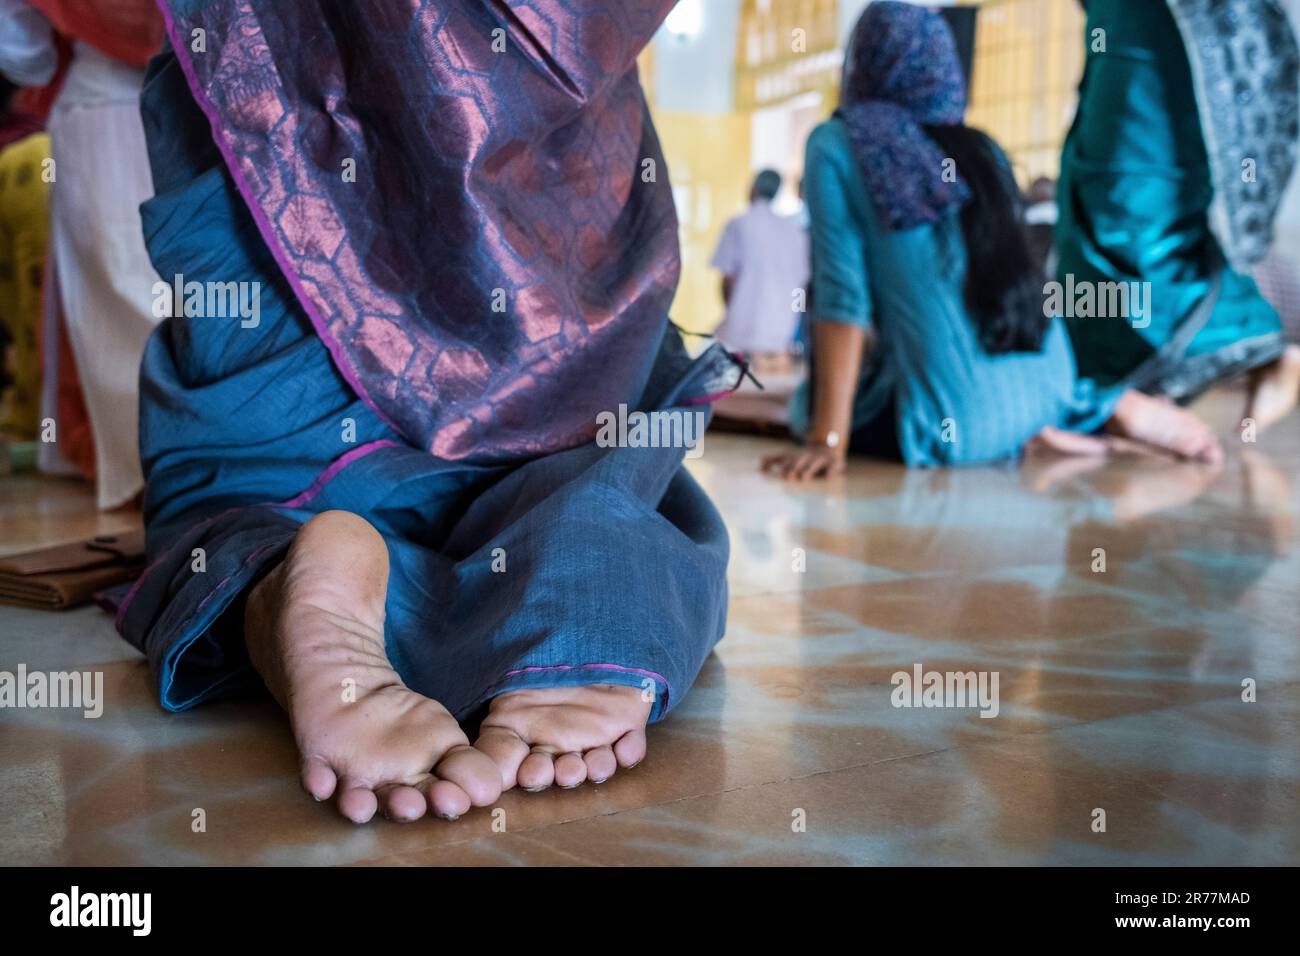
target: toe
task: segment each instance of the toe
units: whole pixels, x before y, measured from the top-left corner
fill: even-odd
[[[577,787],[586,780],[587,767],[579,753],[565,753],[556,758],[554,762],[555,768],[554,772],[556,785],[566,789]]]
[[[1223,449],[1222,445],[1216,436],[1212,433],[1207,435],[1206,441],[1200,456],[1201,460],[1209,464],[1216,465],[1221,464],[1223,459]]]
[[[503,784],[502,773],[496,762],[486,754],[466,744],[453,748],[446,753],[435,767],[434,772],[441,779],[454,783],[463,791],[474,806],[483,806],[491,804],[500,796]]]
[[[1181,456],[1189,460],[1214,463],[1217,456],[1221,456],[1221,447],[1215,435],[1210,429],[1203,427],[1197,427],[1190,430],[1183,435],[1178,450]]]
[[[352,787],[344,789],[338,800],[338,810],[345,817],[355,823],[365,823],[372,819],[378,808],[378,800],[374,792],[367,788],[361,787]]]
[[[506,728],[484,728],[473,747],[491,758],[500,770],[501,790],[508,790],[517,784],[520,766],[529,753],[530,747],[516,734]]]
[[[614,774],[617,768],[617,760],[611,747],[607,746],[588,750],[583,756],[583,760],[586,766],[586,778],[594,783],[602,783]]]
[[[304,788],[316,801],[324,801],[333,795],[337,782],[335,773],[327,763],[319,758],[310,758],[304,761],[301,773],[301,781]]]
[[[613,749],[619,766],[626,768],[633,767],[643,760],[647,751],[646,735],[643,730],[638,729],[628,732],[615,743]]]
[[[425,800],[428,800],[430,812],[440,819],[459,819],[469,812],[469,795],[449,780],[429,779],[420,785],[420,790],[424,791]]]
[[[436,817],[446,820],[454,820],[468,812],[472,805],[470,797],[461,787],[449,780],[437,779],[428,782],[424,787],[429,807]]]
[[[1042,429],[1031,441],[1031,452],[1041,449],[1065,455],[1096,456],[1103,456],[1109,451],[1109,445],[1105,438],[1099,436],[1070,432],[1048,426]]]
[[[549,787],[555,780],[555,768],[553,759],[549,754],[539,750],[534,750],[522,761],[517,775],[518,785],[526,790],[535,791]]]
[[[396,822],[408,822],[417,820],[424,815],[428,808],[428,804],[425,794],[415,787],[399,785],[379,789],[376,795],[386,817]]]

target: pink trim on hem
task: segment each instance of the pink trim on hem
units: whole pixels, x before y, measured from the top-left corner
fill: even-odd
[[[403,447],[397,442],[387,439],[379,439],[359,446],[331,462],[303,492],[283,502],[264,502],[232,507],[187,527],[181,537],[235,512],[251,507],[300,508],[315,498],[331,480],[350,464],[383,447]],[[172,555],[177,545],[173,545],[142,571],[120,603],[114,617],[114,626],[122,635],[125,618],[130,605],[149,574],[160,564]]]
[[[313,482],[306,490],[286,501],[277,503],[267,503],[267,506],[287,508],[300,508],[315,498],[331,480],[337,476],[343,469],[357,460],[383,447],[401,447],[398,442],[387,439],[378,439],[361,445],[342,455],[328,466]]]
[[[129,607],[148,576],[158,565],[171,556],[179,545],[179,541],[167,549],[153,562],[146,566],[124,597],[117,610],[114,620],[114,626],[124,637],[123,630],[126,615]],[[213,523],[223,517],[241,509],[241,505],[223,511],[193,524],[186,528],[184,534],[187,535],[194,530]]]
[[[724,347],[719,345],[726,356],[736,363],[740,371],[736,384],[730,388],[683,400],[680,404],[684,406],[691,406],[703,404],[710,404],[733,394],[740,388],[749,372],[749,364],[742,355],[733,354]]]
[[[663,684],[667,689],[671,690],[669,683],[663,676],[655,672],[638,668],[606,663],[591,663],[579,665],[567,665],[533,666],[515,669],[507,672],[503,679],[523,674],[553,671],[564,671],[589,669],[610,670],[621,672],[632,673],[652,678]]]
[[[681,401],[683,406],[690,406],[713,403],[734,393],[741,386],[737,385],[729,389],[718,392],[710,393]]]

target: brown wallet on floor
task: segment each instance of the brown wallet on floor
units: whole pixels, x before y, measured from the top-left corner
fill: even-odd
[[[96,593],[137,576],[143,568],[145,559],[144,532],[139,530],[98,536],[92,539],[0,558],[0,603],[39,609],[59,610],[71,608],[90,602]]]

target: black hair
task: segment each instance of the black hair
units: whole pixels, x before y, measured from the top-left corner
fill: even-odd
[[[771,201],[779,192],[782,182],[782,178],[778,172],[772,169],[763,169],[756,175],[751,188],[751,195],[756,195]]]
[[[1043,310],[1044,275],[1029,249],[1023,218],[1023,200],[1009,163],[999,146],[987,134],[962,124],[923,127],[954,165],[972,196],[961,212],[961,222],[968,260],[964,296],[966,305],[978,327],[981,343],[988,354],[1040,351],[1049,321]]]

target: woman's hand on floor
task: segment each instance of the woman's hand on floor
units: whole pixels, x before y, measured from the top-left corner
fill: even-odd
[[[762,460],[761,471],[787,480],[802,481],[837,476],[845,471],[846,457],[843,451],[824,447],[813,447],[800,449],[767,456]]]

